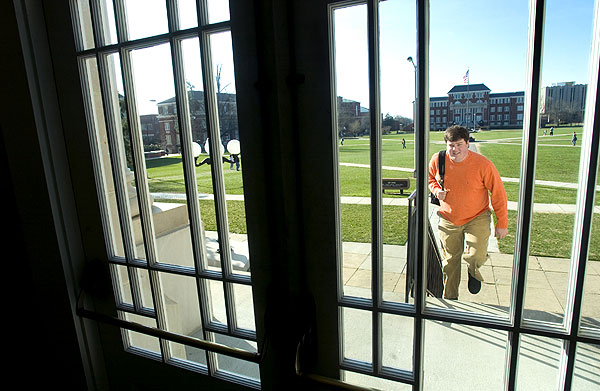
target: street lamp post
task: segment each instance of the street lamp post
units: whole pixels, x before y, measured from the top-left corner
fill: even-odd
[[[414,96],[415,98],[413,102],[413,131],[416,131],[416,113],[417,97],[416,99],[417,91],[416,92],[417,84],[417,78],[416,80],[417,74],[417,68],[411,56],[410,55],[407,59],[408,63],[409,61],[413,66],[414,70],[415,88]]]
[[[413,65],[414,71],[414,96],[415,98],[413,102],[413,136],[416,140],[417,121],[416,110],[418,104],[417,99],[417,67],[413,60],[412,56],[408,56],[407,61]],[[416,149],[414,149],[415,155],[413,161],[413,165],[416,165]],[[416,179],[416,167],[414,170],[414,176]]]

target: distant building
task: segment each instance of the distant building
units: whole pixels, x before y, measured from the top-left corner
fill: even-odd
[[[359,102],[351,100],[338,96],[336,101],[337,103],[339,137],[349,137],[362,135],[370,133],[370,122],[369,109],[361,106]]]
[[[540,112],[542,115],[542,122],[545,123],[549,122],[558,124],[563,123],[583,122],[587,89],[587,84],[575,84],[575,82],[563,82],[551,84],[552,86],[542,88],[540,98]]]
[[[174,97],[158,103],[158,117],[161,139],[160,144],[171,152],[179,152],[181,143],[178,129],[176,101]],[[221,139],[222,143],[225,144],[232,139],[239,139],[236,94],[222,93],[217,93],[217,101]],[[190,116],[192,131],[192,140],[198,142],[202,147],[208,136],[206,121],[206,111],[204,101],[204,91],[188,91]]]
[[[154,114],[149,114],[145,115],[140,115],[140,123],[142,136],[144,145],[151,144],[160,144],[161,140],[160,127],[158,119],[158,115]]]
[[[491,93],[490,89],[484,84],[474,84],[470,85],[456,85],[448,92],[448,96],[430,98],[430,130],[443,130],[454,124],[464,126],[468,128],[515,128],[523,126],[524,92]]]

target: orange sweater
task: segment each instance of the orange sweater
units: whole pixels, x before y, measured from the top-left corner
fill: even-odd
[[[446,153],[445,164],[444,189],[448,191],[445,200],[440,202],[439,213],[454,225],[462,225],[489,209],[490,200],[497,219],[496,228],[508,228],[507,198],[505,190],[499,174],[493,163],[481,154],[470,151],[467,156],[461,163],[454,163]],[[439,179],[438,166],[438,153],[434,153],[429,165],[429,189],[436,197],[441,188],[436,179]]]

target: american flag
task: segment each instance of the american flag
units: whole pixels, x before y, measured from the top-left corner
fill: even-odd
[[[469,70],[467,70],[465,75],[463,77],[464,84],[468,84],[469,82]]]

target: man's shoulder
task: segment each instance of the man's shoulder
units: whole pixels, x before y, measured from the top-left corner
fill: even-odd
[[[478,164],[479,165],[483,164],[485,165],[489,164],[493,165],[492,161],[483,155],[477,152],[471,151],[470,150],[471,159],[473,162]]]

